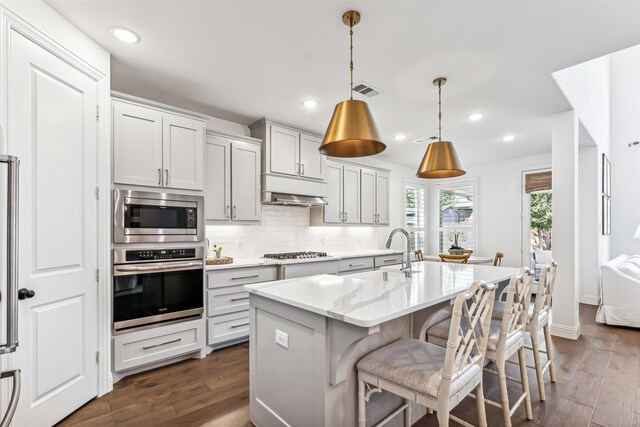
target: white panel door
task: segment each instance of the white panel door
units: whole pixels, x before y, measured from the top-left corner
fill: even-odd
[[[97,82],[14,31],[10,32],[9,90],[9,152],[20,157],[19,287],[35,290],[35,297],[19,301],[19,347],[14,356],[14,365],[22,370],[22,392],[13,426],[51,426],[97,394],[97,374],[96,353],[98,345],[97,328],[97,200],[95,196],[97,181]]]
[[[344,165],[343,180],[343,201],[344,221],[345,223],[354,224],[360,223],[360,168],[356,166]]]
[[[376,214],[376,172],[368,169],[363,168],[361,171],[361,214],[360,218],[362,224],[375,224],[377,219]]]
[[[378,172],[376,175],[376,202],[377,222],[381,224],[389,224],[390,196],[389,198],[390,186],[390,174]]]
[[[269,144],[268,158],[269,172],[291,175],[299,175],[299,165],[300,161],[299,154],[299,140],[300,134],[296,131],[287,128],[271,125]]]
[[[326,161],[326,157],[318,151],[322,141],[320,138],[302,133],[300,135],[300,175],[309,178],[325,180]]]
[[[327,161],[327,180],[328,184],[327,193],[327,200],[328,204],[324,208],[324,223],[342,223],[343,193],[343,165]]]
[[[113,100],[113,178],[115,183],[158,187],[162,186],[162,113],[155,110]]]
[[[163,148],[164,186],[173,188],[197,190],[203,190],[204,186],[204,142],[205,128],[203,122],[176,115],[163,114]]]
[[[232,167],[232,220],[239,221],[260,221],[261,208],[260,197],[261,193],[260,180],[260,146],[253,144],[233,141],[231,161]]]
[[[231,204],[231,144],[229,140],[216,136],[208,136],[205,151],[205,174],[206,178],[205,185],[205,219],[210,220],[226,220],[230,219]]]

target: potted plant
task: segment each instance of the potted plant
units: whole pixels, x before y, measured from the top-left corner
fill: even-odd
[[[466,239],[466,237],[464,233],[458,230],[454,230],[449,233],[449,241],[453,241],[453,243],[448,250],[449,254],[454,255],[464,255],[464,248],[459,245],[459,238]]]
[[[223,248],[222,246],[218,246],[217,244],[214,244],[212,248],[215,254],[215,258],[221,258],[221,252]]]

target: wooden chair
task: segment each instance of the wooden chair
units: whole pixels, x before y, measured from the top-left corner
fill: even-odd
[[[404,338],[391,343],[365,356],[357,363],[358,377],[358,419],[360,427],[366,427],[366,405],[372,394],[384,390],[404,398],[404,402],[394,411],[376,426],[384,424],[397,415],[404,412],[404,426],[411,426],[411,401],[437,412],[439,427],[449,426],[449,418],[465,426],[471,425],[450,414],[451,409],[458,405],[463,399],[475,390],[479,426],[487,427],[482,380],[483,367],[496,285],[487,284],[483,282],[474,282],[468,290],[456,296],[451,316],[451,326],[448,332],[447,344],[445,348],[413,338]]]
[[[502,258],[504,257],[504,253],[500,252],[496,252],[493,263],[493,266],[501,266]]]
[[[421,250],[416,250],[415,253],[415,260],[418,261],[424,261],[423,251]]]
[[[464,252],[464,254],[469,254],[470,256],[473,252],[473,250],[469,249],[465,249]]]
[[[496,364],[496,371],[485,368],[485,371],[498,375],[500,390],[500,403],[485,399],[487,403],[502,409],[505,426],[511,426],[511,416],[523,401],[527,419],[532,420],[532,415],[525,352],[525,330],[528,320],[528,311],[534,280],[534,272],[524,266],[518,275],[512,276],[507,291],[507,299],[500,319],[494,318],[490,327],[487,348],[485,355],[486,359]],[[428,342],[442,346],[447,345],[447,335],[451,325],[451,318],[447,318],[429,328],[427,332]],[[513,407],[510,406],[507,385],[507,380],[519,383],[522,388],[522,393],[516,401]],[[518,354],[518,362],[520,369],[520,379],[510,376],[506,374],[506,363],[514,354]]]
[[[442,262],[447,262],[456,263],[467,264],[468,260],[471,255],[470,253],[466,253],[463,255],[452,255],[442,253],[438,255],[440,258]]]

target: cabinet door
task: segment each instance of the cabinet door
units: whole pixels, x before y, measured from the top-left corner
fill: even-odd
[[[377,222],[381,224],[389,224],[390,199],[389,195],[390,189],[390,174],[378,172],[376,175],[376,202]]]
[[[215,136],[208,136],[205,151],[205,174],[206,178],[205,185],[205,219],[210,220],[227,220],[230,218],[231,206],[231,142],[225,139]]]
[[[173,188],[197,190],[204,190],[204,124],[200,121],[170,114],[165,114],[163,120],[163,148],[164,186]]]
[[[327,161],[327,173],[328,191],[327,200],[328,204],[324,208],[324,223],[342,223],[343,199],[343,165]]]
[[[345,223],[354,224],[360,223],[360,168],[356,166],[344,165],[343,168],[344,172],[343,173],[343,202],[345,218]]]
[[[320,138],[302,133],[300,135],[300,175],[304,177],[323,180],[325,179],[326,157],[318,151],[322,141]]]
[[[269,142],[268,161],[269,172],[291,175],[299,175],[299,148],[300,134],[296,131],[274,125],[271,126]]]
[[[360,218],[362,224],[372,224],[376,223],[376,172],[368,169],[361,169],[361,214]]]
[[[113,100],[113,165],[114,183],[159,187],[162,186],[162,119],[162,113],[155,110]]]
[[[243,221],[259,221],[261,209],[260,198],[260,177],[261,173],[260,164],[260,147],[254,144],[232,141],[232,150],[231,161],[232,167],[231,171],[232,179],[232,220]]]

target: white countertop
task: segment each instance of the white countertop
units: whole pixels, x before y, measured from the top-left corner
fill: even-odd
[[[236,268],[242,268],[269,265],[280,265],[297,264],[315,262],[324,262],[350,258],[369,257],[385,255],[404,254],[403,251],[388,249],[376,249],[372,250],[334,252],[328,253],[328,257],[308,259],[281,260],[264,258],[254,258],[234,259],[233,264],[206,265],[206,270],[218,270]]]
[[[245,289],[254,294],[296,307],[362,327],[372,327],[401,316],[411,313],[452,298],[466,289],[473,281],[482,280],[491,283],[500,282],[520,272],[518,268],[455,264],[436,262],[417,262],[413,264],[413,278],[406,278],[403,273],[383,270],[342,276],[324,275],[247,285]]]

